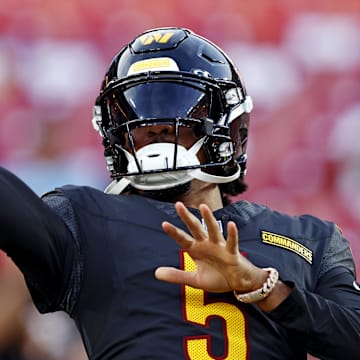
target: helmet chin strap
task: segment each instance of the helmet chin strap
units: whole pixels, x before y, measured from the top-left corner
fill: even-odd
[[[176,165],[180,167],[193,166],[201,165],[196,155],[205,141],[205,136],[196,142],[188,151],[185,147],[171,143],[156,143],[147,145],[140,149],[136,153],[136,158],[130,153],[122,148],[128,160],[128,172],[131,173],[139,172],[139,175],[125,176],[119,180],[115,180],[108,185],[104,191],[105,193],[118,195],[123,192],[128,185],[130,185],[139,190],[150,190],[154,191],[167,189],[181,185],[196,179],[210,183],[225,183],[230,182],[236,179],[240,176],[240,166],[236,173],[230,176],[219,176],[206,173],[199,168],[195,169],[181,170],[173,171],[174,161],[174,147],[177,146]],[[163,170],[168,168],[169,171],[155,173],[141,174],[140,171],[150,171]]]
[[[122,193],[125,189],[131,182],[131,181],[125,178],[120,179],[122,180],[114,180],[105,188],[104,193],[109,194],[118,195]]]
[[[241,171],[240,167],[238,164],[237,169],[237,170],[233,175],[229,176],[222,176],[209,174],[204,172],[200,169],[196,169],[191,171],[191,176],[196,179],[200,180],[204,182],[213,183],[226,183],[231,182],[239,178]]]

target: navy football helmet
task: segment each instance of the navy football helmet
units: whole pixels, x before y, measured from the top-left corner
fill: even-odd
[[[115,181],[105,190],[110,193],[120,193],[129,185],[141,190],[158,190],[167,189],[184,184],[194,179],[220,184],[234,181],[246,172],[246,149],[249,114],[252,109],[252,102],[233,63],[221,49],[206,39],[187,29],[170,27],[150,30],[139,35],[115,56],[107,72],[94,108],[93,117],[93,126],[102,136],[107,167]],[[174,138],[170,141],[151,143],[138,147],[134,135],[137,130],[156,125],[172,125],[174,130]],[[187,148],[179,144],[179,134],[183,128],[193,129],[195,141],[191,147]],[[202,153],[200,162],[198,154]]]

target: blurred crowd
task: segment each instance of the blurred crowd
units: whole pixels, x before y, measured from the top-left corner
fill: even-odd
[[[254,102],[249,143],[249,162],[247,179],[250,186],[245,198],[294,214],[309,213],[337,222],[350,242],[360,270],[360,2],[356,0],[257,0],[253,1],[225,0],[220,1],[204,0],[154,0],[150,2],[139,0],[81,0],[65,1],[43,0],[0,0],[0,164],[15,172],[39,194],[65,183],[84,184],[104,188],[109,181],[102,154],[102,148],[97,134],[91,127],[91,111],[104,74],[111,59],[120,48],[135,35],[149,28],[172,25],[187,27],[207,37],[224,48],[239,68]],[[23,279],[8,259],[0,253],[0,360],[80,360],[86,358],[74,327],[62,313],[40,316],[31,304]]]

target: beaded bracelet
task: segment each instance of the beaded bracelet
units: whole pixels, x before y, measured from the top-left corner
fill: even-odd
[[[234,291],[234,295],[238,301],[245,303],[252,303],[257,302],[266,298],[271,292],[274,288],[278,280],[279,276],[278,271],[275,269],[270,267],[268,268],[262,268],[269,273],[269,275],[267,279],[261,288],[247,293],[240,293],[235,290]]]

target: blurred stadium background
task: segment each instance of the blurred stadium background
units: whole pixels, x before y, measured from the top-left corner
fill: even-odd
[[[334,221],[341,227],[351,244],[358,268],[360,268],[360,0],[256,0],[252,1],[232,0],[152,0],[78,0],[66,1],[44,0],[0,0],[0,164],[14,171],[39,194],[64,183],[83,184],[104,188],[109,181],[98,136],[91,128],[91,110],[106,69],[115,53],[135,35],[149,28],[173,25],[187,27],[217,43],[231,56],[242,74],[255,106],[252,116],[249,143],[249,168],[247,178],[250,187],[246,198],[292,214],[309,213]],[[51,350],[54,359],[70,359],[70,354]],[[2,357],[0,340],[0,359],[26,359],[26,352],[17,358]],[[62,341],[69,341],[67,329]],[[3,258],[3,271],[7,261]]]

